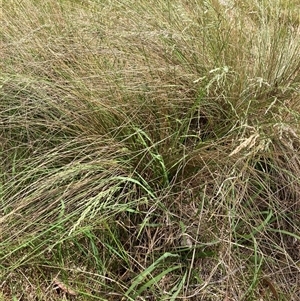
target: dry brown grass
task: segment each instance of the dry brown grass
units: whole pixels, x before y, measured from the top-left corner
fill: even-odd
[[[3,3],[2,49],[0,107],[1,171],[0,236],[0,300],[116,300],[298,300],[300,276],[300,206],[299,201],[300,153],[299,124],[300,42],[297,3],[293,1],[225,1],[83,1],[26,1],[17,4],[10,1]]]

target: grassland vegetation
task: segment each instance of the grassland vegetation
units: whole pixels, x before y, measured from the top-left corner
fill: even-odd
[[[70,1],[31,0],[17,1],[7,0],[2,3],[0,83],[0,300],[124,300],[221,300],[225,301],[256,300],[299,300],[300,264],[300,21],[298,1],[258,1],[108,0]]]

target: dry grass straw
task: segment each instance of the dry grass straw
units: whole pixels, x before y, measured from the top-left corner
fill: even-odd
[[[1,287],[4,299],[59,300],[70,291],[77,300],[178,300],[296,300],[298,294],[300,230],[299,184],[300,172],[299,149],[299,90],[300,50],[299,21],[296,1],[100,1],[23,1],[17,5],[9,1],[3,4],[1,79],[1,184],[0,229]]]

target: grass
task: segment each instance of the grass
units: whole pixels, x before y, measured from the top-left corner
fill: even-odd
[[[300,132],[300,51],[299,6],[297,1],[132,1],[68,1],[25,1],[17,3],[8,0],[2,4],[3,24],[0,32],[3,45],[2,52],[0,86],[1,142],[0,193],[0,300],[168,300],[298,300],[300,275],[300,202]]]

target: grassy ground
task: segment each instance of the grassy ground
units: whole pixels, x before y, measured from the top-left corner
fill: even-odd
[[[0,31],[2,46],[0,66],[0,124],[1,154],[0,177],[0,300],[167,300],[236,300],[300,300],[300,48],[299,1],[251,1],[107,0],[71,1],[33,0],[15,1],[9,0],[2,3],[3,22]]]

